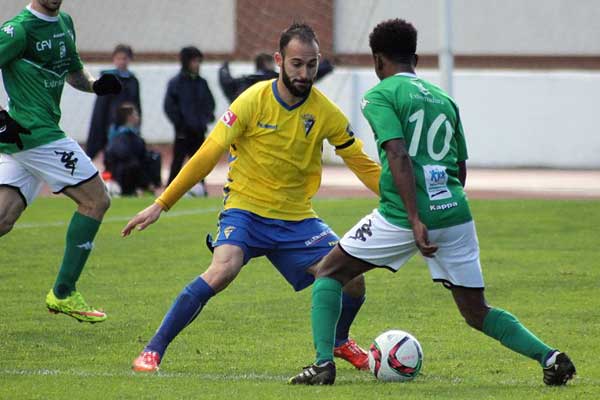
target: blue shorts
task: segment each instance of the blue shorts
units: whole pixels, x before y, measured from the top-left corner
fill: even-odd
[[[252,258],[266,256],[296,291],[302,290],[312,284],[314,277],[305,271],[330,252],[340,239],[321,219],[311,218],[299,221],[287,221],[262,217],[250,212],[238,209],[229,209],[222,212],[219,217],[217,235],[213,243],[215,247],[225,244],[236,245],[244,251],[244,265]]]

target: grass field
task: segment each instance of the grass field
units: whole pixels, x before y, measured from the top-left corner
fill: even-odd
[[[46,312],[43,299],[53,282],[61,258],[66,224],[73,210],[68,199],[38,199],[9,235],[0,239],[0,303],[0,399],[133,398],[276,399],[600,399],[600,268],[598,260],[600,209],[599,201],[472,201],[472,206],[478,229],[489,303],[509,310],[549,344],[567,351],[577,365],[579,376],[565,388],[544,387],[537,363],[511,352],[463,323],[446,289],[432,283],[424,263],[418,256],[395,275],[383,270],[367,274],[367,300],[353,327],[353,336],[364,346],[385,329],[398,328],[412,332],[423,345],[425,360],[421,376],[407,384],[383,384],[339,361],[337,383],[332,387],[292,387],[285,384],[287,378],[312,361],[313,354],[310,323],[310,289],[295,294],[264,258],[253,260],[227,290],[209,302],[198,319],[173,342],[157,375],[134,375],[129,364],[155,330],[169,306],[182,287],[209,264],[210,255],[204,246],[204,234],[214,230],[220,199],[185,199],[146,232],[122,240],[118,233],[127,220],[152,199],[116,199],[96,240],[96,246],[78,286],[90,303],[108,311],[110,320],[100,325],[79,324],[69,317],[52,315]],[[376,205],[372,200],[317,200],[314,208],[340,234]]]

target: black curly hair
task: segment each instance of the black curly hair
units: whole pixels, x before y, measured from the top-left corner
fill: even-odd
[[[281,33],[279,44],[279,51],[283,56],[285,53],[285,49],[289,43],[293,38],[297,38],[301,41],[305,43],[312,43],[313,41],[319,44],[319,41],[313,29],[308,24],[300,22],[295,22],[290,26],[286,30]]]
[[[373,54],[379,53],[394,62],[401,63],[409,63],[413,58],[416,52],[417,42],[417,31],[411,23],[397,18],[384,21],[380,23],[374,28],[369,37],[369,44]]]

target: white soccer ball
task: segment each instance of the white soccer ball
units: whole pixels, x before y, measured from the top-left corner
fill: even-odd
[[[415,378],[419,373],[422,366],[423,358],[423,352],[420,344],[415,337],[408,333],[400,330],[390,330],[383,333],[376,338],[370,348],[368,353],[369,363],[369,368],[378,380],[389,382],[394,381],[409,381]]]

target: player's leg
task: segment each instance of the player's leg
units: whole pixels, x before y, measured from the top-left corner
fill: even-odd
[[[187,153],[186,149],[187,145],[185,138],[176,137],[174,142],[173,151],[173,156],[170,168],[170,172],[168,182],[167,184],[170,184],[180,171],[181,169]],[[176,134],[179,135],[179,133]]]
[[[479,258],[479,249],[474,224],[470,223],[430,232],[430,239],[438,245],[438,251],[435,258],[427,260],[434,280],[443,281],[447,287],[451,289],[454,300],[467,324],[476,329],[497,340],[510,349],[537,361],[545,368],[555,365],[558,352],[543,342],[532,333],[514,316],[507,311],[489,306],[484,298],[483,280]],[[564,384],[576,371],[567,356],[568,363],[573,370],[569,373],[569,367],[564,362],[555,375],[563,375],[559,378],[545,379],[547,384]],[[562,355],[558,362],[562,362],[566,355]]]
[[[11,231],[14,225],[25,209],[36,197],[42,185],[42,181],[25,168],[17,159],[10,155],[2,154],[0,157],[0,237]]]
[[[6,186],[0,186],[0,237],[11,231],[14,225],[26,207],[25,201],[17,188]]]
[[[342,287],[365,272],[378,266],[387,267],[395,271],[401,267],[417,250],[412,237],[412,231],[398,228],[387,222],[375,211],[360,221],[342,238],[340,242],[319,264],[315,282],[313,286],[312,307],[311,313],[314,343],[317,353],[315,364],[306,368],[299,374],[288,381],[293,384],[331,384],[335,379],[335,367],[333,363],[333,349],[336,325],[341,312]]]
[[[180,293],[165,316],[160,326],[139,357],[134,360],[132,367],[137,372],[153,372],[157,370],[167,348],[177,335],[197,317],[206,303],[217,293],[223,290],[233,281],[240,271],[244,263],[244,251],[238,246],[224,244],[215,248],[211,264],[207,270],[188,284]]]
[[[310,218],[300,221],[282,221],[264,220],[263,224],[267,226],[263,233],[276,245],[267,254],[268,258],[289,283],[298,291],[308,287],[314,280],[317,269],[318,262],[330,252],[339,239],[327,224],[317,218]],[[359,369],[368,369],[368,357],[367,352],[359,347],[353,339],[349,338],[349,331],[352,323],[364,302],[365,292],[364,277],[358,276],[344,286],[342,301],[342,312],[336,330],[336,347],[335,356],[347,361]]]
[[[82,149],[73,139],[65,138],[29,150],[13,154],[14,158],[29,171],[44,180],[55,193],[64,193],[75,201],[79,207],[71,219],[67,232],[64,256],[54,288],[50,290],[46,298],[46,304],[51,311],[63,313],[80,321],[99,322],[106,320],[106,315],[88,306],[75,286],[87,259],[93,247],[93,242],[104,214],[109,207],[110,201],[102,181],[98,175],[98,171]]]

